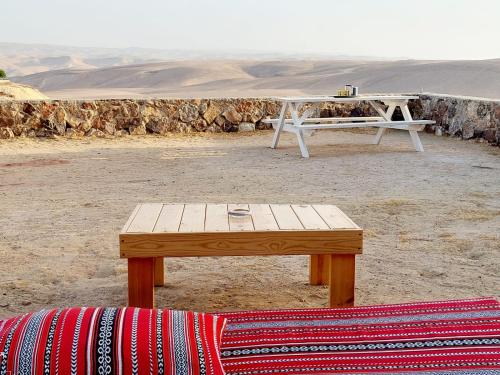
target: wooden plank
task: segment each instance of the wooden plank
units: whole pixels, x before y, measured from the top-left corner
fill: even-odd
[[[127,220],[121,231],[121,233],[126,233],[131,223],[135,217],[140,208],[141,204],[137,204],[134,209],[133,211]]]
[[[414,120],[410,121],[389,121],[367,122],[345,123],[336,124],[326,123],[310,124],[295,126],[301,129],[307,130],[308,129],[314,130],[323,129],[340,129],[357,128],[378,127],[382,127],[394,129],[407,130],[409,129],[414,130],[424,129],[422,128],[426,125],[435,124],[435,121],[429,120]]]
[[[337,230],[296,231],[237,231],[210,233],[166,233],[120,234],[120,254],[121,258],[140,257],[152,257],[163,256],[167,257],[198,256],[233,256],[256,255],[300,255],[342,253],[358,254],[362,253],[363,231],[359,229],[339,229]]]
[[[164,286],[165,281],[164,276],[164,258],[162,257],[157,257],[153,259],[155,259],[154,268],[154,285],[157,286]]]
[[[310,255],[310,285],[328,285],[330,276],[330,255]]]
[[[411,131],[409,130],[421,131],[425,129],[425,125],[420,124],[414,125],[399,125],[394,121],[389,125],[385,125],[380,122],[376,123],[360,123],[357,125],[353,125],[333,124],[317,124],[313,126],[306,125],[296,126],[292,124],[287,123],[283,125],[283,131],[295,133],[296,134],[300,129],[305,135],[318,130],[331,129],[341,129],[364,128],[393,129]]]
[[[181,219],[183,214],[184,206],[183,204],[164,204],[162,209],[160,213],[156,224],[152,232],[178,232],[180,225]]]
[[[227,204],[207,204],[206,211],[205,232],[210,232],[229,231],[229,222],[227,210]]]
[[[329,225],[331,229],[359,229],[359,227],[344,213],[337,207],[332,205],[313,205],[313,207],[327,224]]]
[[[205,218],[206,204],[185,204],[184,210],[179,228],[179,232],[203,232],[205,225]]]
[[[330,117],[312,118],[308,118],[304,119],[303,123],[316,123],[327,122],[325,123],[334,122],[340,122],[363,121],[376,121],[383,120],[383,117],[375,116],[368,116],[364,117]],[[260,122],[270,124],[277,123],[280,119],[264,119]],[[285,123],[293,123],[293,119],[285,119]]]
[[[255,230],[260,231],[279,230],[279,227],[271,210],[269,204],[249,204],[250,210],[253,220]]]
[[[305,229],[313,230],[318,229],[330,229],[326,223],[311,205],[292,205],[291,207],[301,222]]]
[[[330,256],[330,273],[329,306],[331,307],[350,307],[354,305],[355,281],[355,255],[349,254],[335,254]]]
[[[271,97],[274,99],[286,102],[301,103],[329,102],[355,102],[376,100],[385,101],[397,101],[406,102],[412,99],[417,99],[420,97],[413,95],[357,95],[359,96],[345,97],[323,96],[299,96],[277,97]]]
[[[237,217],[229,215],[229,225],[230,231],[253,231],[254,227],[251,215],[244,216],[240,217]],[[228,212],[235,209],[249,209],[249,204],[228,204]]]
[[[292,209],[290,205],[278,204],[272,204],[270,206],[276,220],[281,231],[282,230],[303,230],[304,228],[300,221]]]
[[[143,203],[140,207],[137,213],[131,223],[126,233],[148,233],[152,232],[154,228],[162,208],[163,204],[159,203]]]
[[[154,258],[130,258],[128,261],[128,294],[129,306],[133,307],[150,308],[154,308]]]

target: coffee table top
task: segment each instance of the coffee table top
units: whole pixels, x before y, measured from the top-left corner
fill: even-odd
[[[179,204],[145,203],[137,206],[120,234],[120,258],[142,257],[177,256],[181,257],[196,256],[278,255],[337,254],[362,254],[362,239],[363,231],[336,206],[330,205],[249,204]],[[235,209],[249,209],[249,215],[238,217],[231,216],[228,212]]]
[[[361,230],[350,218],[337,207],[333,205],[315,204],[311,205],[301,204],[210,204],[200,203],[182,204],[144,203],[137,205],[121,232],[122,234],[145,233],[194,233],[282,231],[330,231],[351,229],[356,230]],[[242,216],[234,216],[229,213],[235,209],[250,211]]]

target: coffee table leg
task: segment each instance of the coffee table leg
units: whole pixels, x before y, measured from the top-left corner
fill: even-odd
[[[147,308],[153,308],[154,306],[155,258],[128,258],[128,290],[129,306]]]
[[[155,267],[154,274],[155,272],[154,280],[155,278],[154,285],[157,286],[164,286],[165,281],[164,278],[164,258],[162,257],[156,257],[155,260]]]
[[[355,268],[355,254],[336,254],[334,255],[330,255],[330,278],[329,301],[330,307],[350,307],[354,305]]]
[[[310,255],[310,285],[329,285],[330,265],[330,255]]]

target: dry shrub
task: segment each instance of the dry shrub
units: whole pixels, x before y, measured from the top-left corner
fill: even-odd
[[[408,212],[415,211],[418,207],[417,203],[411,200],[404,198],[390,198],[392,199],[375,200],[369,203],[368,206],[369,208],[384,212],[390,215],[395,215],[400,214],[403,212]]]
[[[364,228],[363,231],[363,236],[366,238],[375,238],[379,237],[377,233],[374,229],[370,229]]]
[[[443,249],[449,251],[454,251],[463,252],[472,250],[474,246],[474,241],[467,239],[458,238],[454,235],[450,233],[449,236],[441,237],[442,239],[441,244]]]
[[[484,192],[480,191],[469,192],[469,196],[477,198],[489,198],[493,196],[489,193]]]
[[[484,208],[476,208],[474,209],[458,209],[451,212],[448,216],[448,222],[452,219],[468,221],[485,221],[493,219],[500,215],[500,210],[495,210]]]

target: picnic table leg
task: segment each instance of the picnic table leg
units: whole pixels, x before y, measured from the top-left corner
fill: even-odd
[[[307,147],[305,143],[303,131],[300,127],[308,116],[310,114],[308,110],[304,112],[303,116],[299,116],[299,112],[301,107],[302,107],[302,103],[290,103],[290,113],[292,118],[293,124],[293,130],[296,134],[301,153],[302,157],[309,158],[309,153]]]
[[[383,121],[391,121],[392,117],[393,114],[397,105],[396,103],[389,103],[388,106],[387,110],[384,111],[384,110],[381,105],[373,101],[369,101],[370,104],[377,112],[383,119]],[[377,133],[375,137],[372,142],[372,144],[376,144],[376,145],[380,144],[382,138],[386,130],[386,128],[379,128]]]
[[[421,142],[418,134],[417,131],[413,130],[409,130],[410,136],[415,149],[418,152],[423,152],[424,150],[423,146]]]
[[[372,144],[376,144],[376,145],[380,144],[382,138],[385,132],[386,128],[379,128],[375,137],[372,142]]]
[[[310,281],[310,285],[328,285],[329,281],[330,267],[330,259],[329,255],[310,255],[310,275],[309,277]]]
[[[421,142],[418,134],[417,131],[413,130],[409,130],[410,137],[414,147],[417,152],[423,152],[424,150],[423,146]],[[407,104],[407,101],[404,105],[400,106],[405,121],[411,121],[413,120]]]
[[[309,154],[307,146],[306,146],[303,133],[301,129],[297,129],[296,132],[297,137],[302,157],[307,158],[309,158],[310,155]]]
[[[154,278],[155,280],[154,285],[157,286],[164,286],[165,281],[164,278],[164,258],[162,257],[156,257],[155,260],[155,267],[154,274],[155,274]]]
[[[279,143],[280,135],[284,127],[287,112],[288,104],[287,102],[283,102],[278,123],[277,123],[272,143],[271,148],[275,149]]]
[[[129,306],[133,307],[152,308],[154,307],[154,294],[155,272],[155,258],[128,258],[128,292]]]
[[[354,305],[355,270],[355,254],[332,254],[330,260],[330,273],[329,306],[332,307],[350,307]]]

